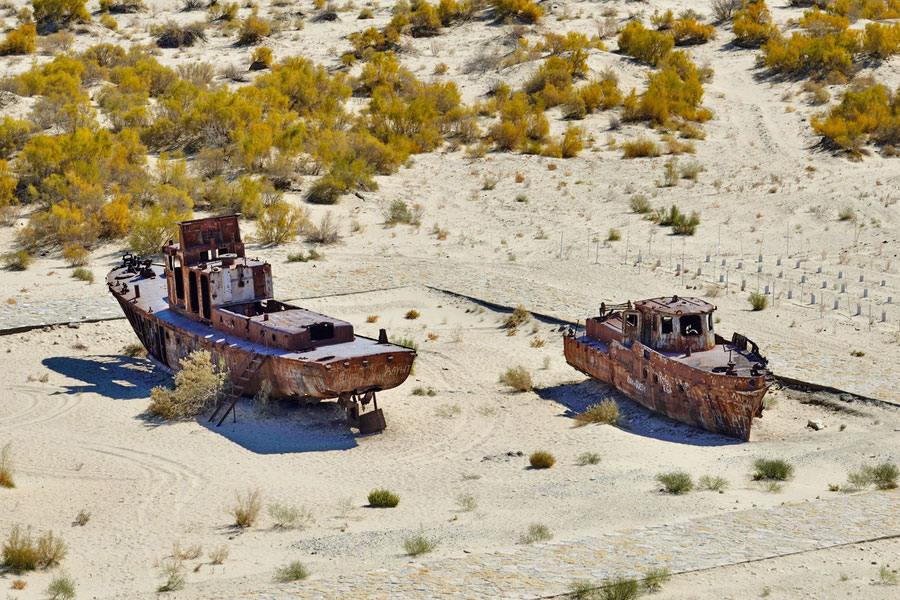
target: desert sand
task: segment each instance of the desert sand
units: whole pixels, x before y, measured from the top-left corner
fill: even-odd
[[[0,337],[0,444],[12,442],[16,488],[0,490],[0,536],[16,524],[59,533],[70,548],[61,568],[76,580],[79,598],[154,597],[174,545],[203,547],[201,557],[186,561],[187,588],[172,597],[238,596],[266,588],[278,566],[300,559],[317,580],[406,563],[401,540],[419,531],[440,541],[428,558],[523,547],[518,540],[531,523],[545,523],[557,540],[826,497],[859,465],[899,460],[900,306],[900,162],[873,153],[856,162],[820,149],[808,118],[824,109],[807,104],[799,82],[770,81],[754,68],[756,51],[733,48],[730,27],[720,26],[717,40],[689,50],[695,61],[715,69],[703,103],[714,114],[693,154],[678,158],[704,167],[697,180],[659,188],[665,158],[626,160],[609,142],[659,135],[640,123],[610,130],[610,112],[591,115],[581,123],[593,145],[569,160],[501,153],[474,159],[451,147],[417,156],[394,176],[378,177],[379,190],[346,196],[334,207],[307,206],[314,222],[330,211],[343,237],[316,262],[287,263],[286,254],[312,247],[301,240],[273,248],[251,244],[247,253],[272,262],[277,296],[349,321],[365,336],[381,327],[420,344],[415,374],[405,385],[380,396],[389,428],[379,435],[357,436],[333,402],[302,408],[279,404],[266,416],[243,402],[234,422],[215,428],[204,419],[168,424],[145,417],[150,389],[171,379],[145,359],[125,357],[121,349],[137,341],[125,319],[47,327]],[[559,322],[535,317],[511,337],[499,325],[504,312],[440,289],[573,322],[594,314],[600,303],[667,295],[697,295],[717,304],[721,331],[744,333],[760,345],[775,372],[878,400],[774,390],[749,442],[741,444],[655,416],[565,365]],[[899,588],[878,583],[879,565],[900,566],[900,546],[896,539],[675,576],[658,598],[894,598]],[[91,253],[94,285],[74,280],[57,251],[41,255],[25,273],[0,271],[1,327],[77,321],[114,306],[100,282],[125,248],[112,243]],[[509,29],[476,20],[429,39],[405,39],[401,62],[422,77],[455,80],[468,103],[480,98],[499,80],[518,86],[538,67],[536,61],[476,74],[463,67],[481,52],[510,52]],[[349,33],[390,21],[390,6],[365,3],[329,22],[306,22],[303,31],[286,29],[268,40],[277,59],[298,54],[336,69]],[[709,10],[690,2],[562,2],[544,3],[546,17],[526,35],[573,30],[593,35],[610,6],[620,18],[658,8]],[[126,46],[151,42],[150,27],[170,19],[192,23],[200,13],[180,12],[180,1],[150,1],[148,12],[120,16],[117,34],[94,22],[77,31],[73,51],[106,41]],[[255,528],[231,528],[234,493],[260,489],[265,502],[303,506],[313,517],[303,530],[277,530],[265,510]],[[643,192],[654,206],[676,205],[703,215],[695,237],[676,237],[628,210],[630,196]],[[163,64],[246,64],[251,50],[233,46],[233,36],[213,34],[205,45],[159,53]],[[655,475],[676,469],[728,478],[727,490],[674,496],[661,493]],[[611,66],[623,90],[642,86],[648,70],[612,49],[589,54],[591,74]],[[796,466],[795,478],[774,494],[749,478],[755,458],[782,457]],[[629,425],[576,427],[572,416],[606,397],[618,401]],[[54,571],[0,576],[0,586],[10,599],[40,598]],[[422,225],[385,227],[383,211],[395,199],[422,205]],[[513,394],[497,381],[501,371],[518,364],[533,373],[535,391]],[[402,498],[395,510],[368,509],[366,494],[386,486]],[[900,58],[863,69],[894,89],[900,82]],[[540,449],[552,452],[559,462],[549,471],[528,470],[527,454]],[[746,296],[770,286],[770,308],[752,313]],[[770,7],[779,26],[803,12],[780,1]],[[0,228],[0,249],[10,249],[28,210],[13,227]],[[2,57],[4,73],[24,72],[32,59]],[[32,99],[18,98],[3,114],[27,115]],[[222,565],[210,565],[207,552],[225,545],[230,553]],[[567,126],[556,108],[548,113],[554,134]],[[598,465],[577,466],[583,451],[602,455]],[[45,301],[61,307],[58,315],[34,315]],[[475,510],[462,510],[457,499],[464,494],[475,498]],[[80,509],[92,513],[84,527],[72,524]],[[376,18],[358,22],[355,14],[368,5]],[[837,211],[850,207],[857,219],[841,222]],[[303,187],[284,196],[304,206]],[[450,68],[445,76],[430,75],[440,61]],[[605,241],[610,228],[621,231],[621,241]],[[261,15],[284,10],[260,2]],[[10,589],[14,578],[27,581],[24,591]],[[806,428],[808,419],[825,424],[821,432]],[[416,321],[403,318],[410,308],[422,313]]]

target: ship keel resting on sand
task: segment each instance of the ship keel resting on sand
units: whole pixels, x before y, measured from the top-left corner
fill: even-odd
[[[736,332],[729,341],[714,332],[714,306],[699,299],[671,296],[612,306],[601,305],[599,316],[587,319],[584,335],[571,329],[563,340],[567,363],[589,376],[609,384],[638,403],[677,421],[748,441],[754,417],[762,416],[762,401],[771,383],[771,376],[757,345]]]
[[[376,392],[400,385],[409,377],[415,350],[389,343],[384,329],[377,340],[356,335],[350,323],[274,300],[270,264],[246,257],[236,215],[186,221],[179,224],[179,242],[170,242],[163,248],[165,263],[161,266],[129,255],[107,275],[107,285],[150,355],[168,368],[179,369],[180,360],[195,350],[210,350],[214,362],[224,361],[232,385],[229,397],[219,403],[210,421],[222,410],[220,425],[242,396],[255,394],[264,380],[270,382],[270,397],[312,403],[335,397],[347,413],[349,422],[364,434],[385,429],[383,413],[377,406]],[[371,402],[373,410],[360,412]]]

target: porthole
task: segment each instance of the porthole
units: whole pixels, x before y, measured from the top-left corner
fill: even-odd
[[[756,387],[756,380],[754,379],[750,379],[749,382],[749,387],[754,388]]]

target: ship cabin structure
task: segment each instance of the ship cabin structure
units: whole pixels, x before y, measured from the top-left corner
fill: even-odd
[[[300,351],[330,344],[354,341],[353,327],[350,323],[289,305],[274,299],[270,263],[246,257],[238,223],[239,214],[180,222],[179,227],[179,241],[164,245],[165,271],[169,306],[171,310],[206,324],[223,333],[284,351]]]
[[[674,296],[637,301],[633,305],[629,303],[613,314],[602,304],[599,317],[588,320],[587,332],[590,337],[607,341],[614,339],[629,348],[636,340],[645,346],[661,352],[684,354],[712,350],[716,344],[714,329],[714,316],[715,306],[699,299]]]

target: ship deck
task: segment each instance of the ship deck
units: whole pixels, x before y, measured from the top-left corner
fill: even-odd
[[[167,289],[163,266],[153,265],[155,277],[143,277],[138,274],[124,272],[124,268],[116,268],[108,274],[107,279],[113,286],[112,291],[116,296],[174,327],[232,348],[260,354],[278,356],[286,359],[327,364],[353,358],[360,358],[381,354],[391,354],[399,352],[413,352],[408,348],[393,344],[380,344],[374,339],[355,335],[352,341],[322,345],[311,349],[300,351],[284,350],[253,342],[234,335],[228,335],[203,322],[188,317],[170,308],[167,299]],[[296,314],[298,318],[329,317],[301,308],[294,308],[279,315]],[[123,282],[128,284],[128,291],[122,295],[120,286]],[[140,296],[136,298],[136,284],[140,289]]]
[[[753,366],[763,364],[757,360],[748,352],[739,350],[730,344],[717,344],[711,349],[706,351],[694,352],[689,356],[683,353],[651,350],[667,358],[706,372],[725,373],[729,359],[735,363],[735,369],[737,376],[750,377]],[[579,337],[578,341],[603,353],[608,353],[608,344],[603,341],[588,337],[586,334]]]

